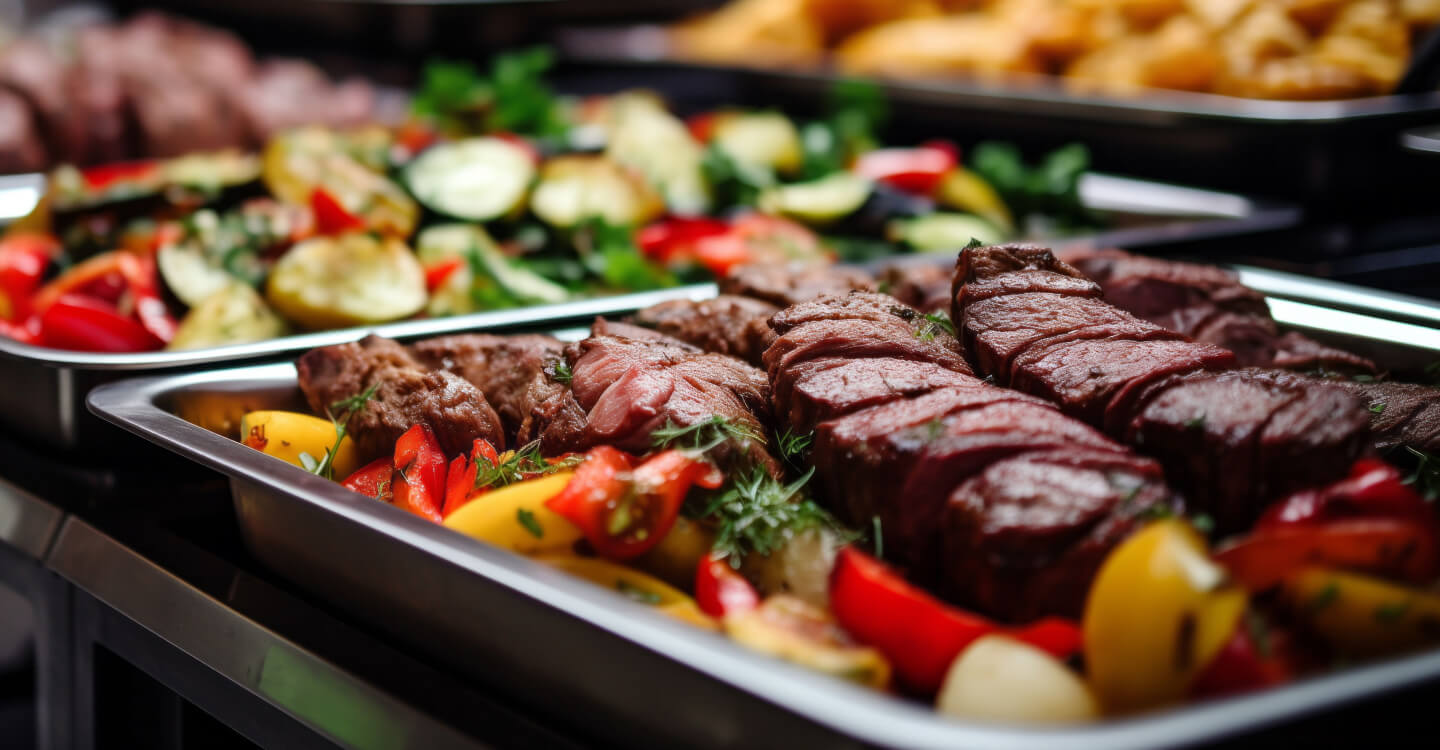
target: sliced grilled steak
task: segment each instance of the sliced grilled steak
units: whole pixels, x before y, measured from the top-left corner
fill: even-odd
[[[565,385],[553,381],[555,364],[563,362],[565,344],[554,337],[536,334],[507,336],[483,334],[463,334],[424,340],[410,347],[411,352],[420,363],[433,369],[446,370],[460,376],[478,388],[498,413],[510,441],[513,445],[525,422],[536,406],[557,391],[565,390]]]
[[[500,419],[477,388],[451,372],[426,370],[399,343],[371,335],[359,342],[320,348],[306,353],[297,362],[299,384],[314,412],[325,415],[333,403],[360,394],[372,386],[378,387],[371,402],[349,420],[349,431],[363,459],[370,460],[393,452],[395,441],[414,424],[424,422],[430,426],[447,456],[469,452],[475,438],[485,438],[502,451],[506,445]]]
[[[953,315],[966,335],[966,343],[981,372],[1004,373],[1005,356],[1010,356],[1010,386],[1058,403],[1065,412],[1108,431],[1161,462],[1168,477],[1201,509],[1214,514],[1222,529],[1236,529],[1259,514],[1264,503],[1298,487],[1324,483],[1342,476],[1365,445],[1367,415],[1357,399],[1321,382],[1280,371],[1238,369],[1232,352],[1210,344],[1150,335],[1147,325],[1119,309],[1100,305],[1077,270],[1035,246],[1000,246],[965,250],[957,263]],[[1085,302],[1035,295],[1034,288],[1054,290],[1069,287]],[[1109,337],[1086,339],[1086,318]],[[1033,341],[1015,330],[1001,330],[1032,325]],[[1050,339],[1064,323],[1078,331]]]
[[[952,274],[949,268],[931,263],[898,263],[887,266],[881,273],[878,286],[887,293],[904,303],[923,312],[948,314]]]
[[[1205,342],[1233,350],[1241,366],[1279,367],[1284,369],[1374,373],[1377,366],[1366,358],[1321,344],[1298,333],[1280,334],[1262,294],[1244,286],[1235,272],[1215,267],[1139,256],[1115,250],[1081,250],[1064,255],[1064,259],[1100,285],[1108,302],[1135,315]]]
[[[820,422],[870,407],[905,398],[916,397],[940,388],[971,385],[975,378],[933,363],[891,358],[853,359],[839,356],[808,361],[790,368],[786,381],[789,385],[785,400],[787,411],[776,416],[798,434],[809,433]]]
[[[1362,383],[1345,380],[1328,381],[1366,400],[1371,418],[1372,444],[1380,451],[1389,451],[1403,444],[1423,451],[1440,452],[1440,388],[1409,383],[1377,382]]]
[[[843,293],[854,290],[873,291],[877,288],[874,278],[859,270],[826,265],[799,265],[766,264],[738,266],[719,282],[720,291],[724,294],[755,298],[782,307],[810,300],[825,294]]]
[[[1025,622],[1048,613],[1080,618],[1091,581],[1110,550],[1136,528],[1138,516],[1155,507],[1174,505],[1157,463],[1131,455],[1074,449],[1022,454],[991,464],[951,492],[945,509],[944,568],[948,592],[964,604],[1008,621]]]
[[[729,295],[702,301],[674,300],[649,307],[634,314],[633,322],[696,346],[705,351],[733,356],[754,365],[760,366],[762,354],[775,338],[766,321],[780,309],[769,303],[758,299]]]

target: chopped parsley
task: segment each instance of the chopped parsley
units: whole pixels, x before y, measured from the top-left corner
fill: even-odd
[[[1381,414],[1385,411],[1387,404],[1383,402],[1377,402],[1369,407],[1370,412],[1374,414]]]
[[[516,515],[517,522],[522,526],[533,536],[538,539],[543,538],[544,534],[543,528],[530,510],[523,508],[518,508]]]
[[[956,329],[948,316],[940,313],[930,313],[922,316],[914,335],[921,340],[928,341],[934,340],[938,333],[943,332],[956,337]]]
[[[637,602],[653,606],[661,603],[662,599],[659,595],[652,591],[642,588],[622,579],[617,579],[615,585],[615,589],[629,598]]]
[[[1186,429],[1203,429],[1206,423],[1206,414],[1202,413],[1182,423]]]
[[[348,425],[353,416],[361,412],[366,408],[378,389],[378,382],[359,394],[331,403],[328,413],[334,427],[336,436],[333,446],[326,449],[325,455],[318,460],[306,453],[300,453],[301,464],[308,472],[331,480],[335,480],[333,463],[334,457],[348,434]]]
[[[1207,536],[1214,532],[1215,524],[1213,517],[1202,513],[1191,517],[1190,522],[1193,527],[1202,534]]]
[[[570,384],[573,379],[573,373],[571,368],[567,362],[563,359],[558,359],[552,365],[550,369],[551,378],[556,382],[564,384]]]

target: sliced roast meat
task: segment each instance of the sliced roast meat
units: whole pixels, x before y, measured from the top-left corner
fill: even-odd
[[[527,418],[535,407],[555,392],[566,388],[554,380],[556,363],[563,362],[565,344],[554,337],[535,334],[504,336],[485,334],[461,334],[424,340],[411,346],[410,351],[420,363],[432,369],[446,370],[460,376],[478,388],[499,415],[507,436],[513,444]]]
[[[1138,517],[1158,507],[1176,508],[1156,462],[1114,451],[1069,450],[1020,454],[991,464],[959,486],[949,496],[944,511],[943,569],[947,592],[962,604],[1009,622],[1025,622],[1050,613],[1079,619],[1091,581],[1111,549],[1136,529]]]
[[[804,265],[763,264],[736,266],[718,284],[723,294],[755,298],[783,307],[813,299],[824,294],[842,294],[851,290],[874,291],[877,287],[875,279],[863,271],[836,266],[808,264]]]
[[[603,318],[596,318],[590,330],[591,336],[612,336],[640,340],[653,341],[688,352],[700,352],[702,349],[670,335],[644,326],[623,322],[607,320]]]
[[[1216,267],[1140,256],[1113,250],[1079,250],[1065,254],[1064,259],[1100,285],[1108,302],[1135,315],[1177,332],[1235,351],[1239,365],[1352,373],[1376,373],[1375,364],[1364,357],[1327,346],[1295,332],[1281,334],[1272,318],[1263,295],[1243,285],[1237,273]]]
[[[485,438],[502,451],[506,444],[500,418],[475,386],[453,373],[426,369],[397,342],[371,335],[361,341],[311,350],[297,360],[299,383],[312,409],[319,414],[327,414],[333,404],[376,387],[373,398],[349,420],[349,431],[363,459],[368,460],[393,453],[396,440],[415,423],[429,424],[446,455],[468,454],[475,438]]]
[[[1440,452],[1440,388],[1416,384],[1388,382],[1357,382],[1345,380],[1328,381],[1364,399],[1369,410],[1372,443],[1382,453],[1403,445],[1427,452]]]
[[[733,356],[754,365],[760,366],[762,354],[775,337],[767,322],[779,309],[774,305],[759,299],[728,295],[722,295],[712,299],[700,301],[674,300],[655,305],[640,311],[633,316],[632,322],[693,345],[705,351]]]
[[[1003,375],[1005,359],[1017,345],[1025,348],[1010,361],[1010,386],[1057,403],[1065,413],[1099,427],[1160,461],[1167,475],[1199,509],[1213,514],[1223,529],[1236,529],[1256,517],[1270,499],[1303,486],[1323,483],[1342,477],[1367,440],[1366,414],[1358,400],[1320,381],[1281,371],[1238,370],[1233,352],[1211,344],[1144,334],[1146,323],[1097,299],[1063,300],[1026,291],[1036,287],[1053,290],[1078,280],[1079,272],[1040,247],[996,246],[963,250],[957,265],[952,315],[965,333],[966,348],[982,373]],[[1055,335],[1065,325],[1076,332]],[[1029,325],[1034,341],[1029,341],[1023,329]],[[1106,334],[1091,338],[1090,330]]]
[[[834,357],[807,361],[789,369],[786,412],[776,414],[780,421],[799,434],[810,433],[818,423],[870,407],[905,398],[916,397],[940,388],[971,385],[973,377],[933,363],[891,358],[857,359]],[[777,408],[782,401],[776,398]]]
[[[949,267],[928,263],[897,263],[887,266],[880,275],[878,286],[881,290],[908,305],[926,313],[948,313],[950,302],[950,292],[953,273]]]

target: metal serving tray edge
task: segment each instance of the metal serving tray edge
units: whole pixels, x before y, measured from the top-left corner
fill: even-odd
[[[282,358],[315,347],[353,340],[370,331],[401,340],[483,328],[489,330],[547,329],[593,316],[626,312],[665,300],[714,294],[714,284],[700,284],[671,289],[437,319],[418,320],[281,337],[262,342],[189,351],[122,354],[74,352],[25,345],[0,336],[0,381],[8,386],[0,391],[0,423],[21,435],[65,450],[101,445],[105,427],[84,410],[83,397],[96,386],[126,375],[183,370],[224,363],[237,364]],[[1086,245],[1140,249],[1242,236],[1256,236],[1293,227],[1300,221],[1300,211],[1292,206],[1228,193],[1096,173],[1087,175],[1080,189],[1086,204],[1100,210],[1164,218],[1153,223],[1056,240],[1056,246]]]
[[[297,400],[294,367],[284,363],[126,380],[100,387],[88,399],[94,413],[150,441],[230,477],[240,529],[253,553],[272,569],[395,637],[540,710],[573,705],[587,710],[559,712],[582,729],[621,741],[680,746],[775,746],[797,742],[925,748],[1102,748],[1111,749],[1187,745],[1244,733],[1389,691],[1440,679],[1440,652],[1425,653],[1315,678],[1267,692],[1147,716],[1073,727],[1039,728],[960,722],[936,715],[928,707],[862,689],[751,653],[723,638],[670,620],[642,606],[548,568],[346,491],[337,485],[254,451],[172,413],[182,399],[199,394],[265,399],[265,405],[282,406]],[[1271,298],[1272,310],[1282,325],[1358,345],[1386,344],[1408,351],[1416,362],[1440,357],[1440,329],[1288,299]]]

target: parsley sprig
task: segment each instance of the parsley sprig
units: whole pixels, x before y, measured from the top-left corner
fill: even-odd
[[[360,393],[332,403],[327,412],[334,426],[336,436],[333,446],[326,449],[325,455],[318,460],[304,451],[299,454],[299,458],[304,468],[311,473],[334,481],[334,457],[348,433],[348,425],[353,416],[364,410],[372,399],[380,386],[376,383]]]

